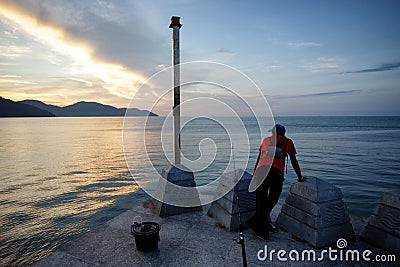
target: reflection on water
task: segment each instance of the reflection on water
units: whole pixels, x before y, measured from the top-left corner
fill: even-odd
[[[26,264],[41,257],[66,240],[81,234],[139,203],[145,196],[134,183],[127,169],[122,149],[121,134],[122,118],[14,118],[0,120],[0,195],[0,222],[2,226],[0,232],[1,265],[14,264]]]
[[[19,265],[31,263],[47,254],[68,240],[84,233],[145,200],[148,196],[137,186],[127,168],[123,152],[122,137],[123,118],[24,118],[0,119],[0,224],[0,265]],[[341,188],[351,214],[367,216],[371,213],[383,192],[399,189],[400,161],[398,157],[400,153],[400,117],[283,117],[276,120],[286,126],[288,135],[293,139],[298,152],[298,158],[304,175],[314,176],[324,179]],[[126,152],[130,162],[131,172],[134,177],[148,183],[156,183],[158,178],[154,175],[153,166],[159,172],[168,165],[160,140],[160,129],[164,118],[150,118],[147,125],[144,144],[142,135],[145,118],[131,118],[126,128],[129,148]],[[191,160],[197,160],[202,151],[198,143],[205,138],[211,138],[217,147],[215,161],[203,170],[194,173],[197,184],[202,185],[218,178],[225,168],[231,157],[230,137],[240,132],[228,133],[218,125],[208,120],[196,120],[182,129],[182,148],[184,155]],[[254,121],[244,119],[250,143],[250,157],[246,157],[248,147],[236,147],[239,153],[235,155],[237,163],[248,162],[247,171],[252,172],[261,141],[259,129]],[[284,201],[290,186],[296,179],[294,172],[289,166],[280,200]],[[148,155],[151,161],[144,160]]]

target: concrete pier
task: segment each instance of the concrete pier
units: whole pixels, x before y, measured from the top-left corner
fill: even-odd
[[[34,264],[35,267],[64,266],[119,266],[208,266],[242,266],[241,247],[232,240],[238,237],[238,233],[230,232],[223,228],[216,226],[216,221],[205,214],[209,207],[205,206],[202,212],[187,213],[161,218],[154,213],[153,209],[139,206],[125,212],[85,235],[64,245],[53,253]],[[290,251],[295,250],[300,251],[313,249],[304,242],[295,241],[290,234],[282,231],[271,235],[268,243],[254,236],[249,228],[244,230],[248,266],[322,266],[326,267],[335,266],[398,266],[398,262],[388,262],[342,261],[338,259],[331,261],[326,254],[322,261],[278,261],[276,253],[280,250]],[[134,237],[130,233],[133,216],[141,215],[144,221],[153,221],[161,224],[159,249],[151,252],[140,252],[136,249]],[[357,241],[348,245],[345,249],[362,251],[368,249],[372,251],[371,258],[375,255],[387,255],[386,251],[365,243]],[[264,249],[266,244],[269,251],[275,250],[273,261],[258,259],[257,254],[260,250]],[[366,226],[366,218],[352,218],[351,220],[357,235]],[[272,220],[276,220],[281,205],[277,205],[271,213]],[[321,249],[315,250],[317,255],[321,255]]]
[[[393,191],[384,193],[379,204],[377,206],[374,212],[370,217],[367,225],[362,233],[360,238],[370,243],[374,244],[391,252],[395,253],[400,256],[400,190],[396,190],[398,191]]]

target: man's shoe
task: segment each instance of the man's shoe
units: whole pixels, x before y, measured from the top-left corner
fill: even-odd
[[[278,233],[279,231],[277,227],[271,222],[269,223],[268,224],[268,229],[270,233]]]
[[[261,239],[265,241],[269,241],[269,235],[268,233],[254,232],[254,235]]]

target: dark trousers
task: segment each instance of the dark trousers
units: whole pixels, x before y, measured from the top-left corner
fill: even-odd
[[[277,203],[281,194],[284,180],[283,173],[277,168],[272,167],[262,183],[256,190],[256,212],[254,216],[253,216],[248,223],[256,230],[261,233],[268,234],[268,221],[269,215],[273,208]]]

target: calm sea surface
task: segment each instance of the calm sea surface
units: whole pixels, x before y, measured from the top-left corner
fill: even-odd
[[[123,153],[122,134],[123,117],[107,118],[0,118],[0,260],[0,266],[29,264],[48,254],[67,241],[83,234],[126,210],[138,205],[149,197],[136,184],[127,167]],[[287,126],[287,136],[293,139],[298,152],[298,158],[304,175],[322,178],[341,188],[350,213],[356,215],[368,216],[377,204],[383,192],[400,188],[400,117],[282,117],[275,120]],[[193,160],[200,155],[198,144],[204,137],[213,139],[218,150],[213,164],[201,172],[194,174],[199,185],[217,177],[226,164],[230,149],[229,134],[215,122],[203,119],[186,126],[182,134],[183,153]],[[248,171],[253,169],[260,140],[253,133],[258,132],[253,121],[244,119],[250,138],[251,150]],[[149,142],[148,151],[157,169],[167,166],[158,142]],[[146,118],[132,118],[129,130],[137,138],[132,138],[130,145],[140,147],[139,141]],[[150,174],[150,166],[138,156],[135,168],[130,170],[134,176],[143,177]],[[146,135],[157,138],[164,118],[150,118]],[[297,179],[290,165],[280,201],[284,201],[291,183]],[[240,153],[235,156],[239,162],[244,156]],[[139,156],[144,151],[137,151]]]

